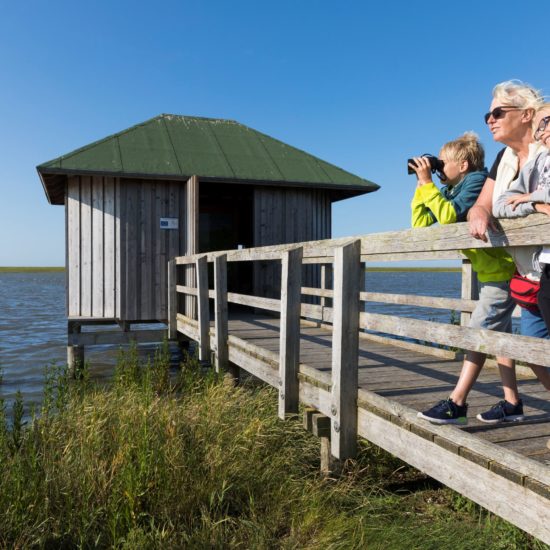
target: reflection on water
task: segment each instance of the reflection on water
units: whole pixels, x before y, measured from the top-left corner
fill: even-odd
[[[3,383],[0,389],[0,394],[9,401],[19,388],[24,395],[26,402],[38,402],[41,396],[44,366],[53,361],[63,364],[66,360],[65,274],[61,272],[48,273],[0,273],[0,362],[3,372]],[[389,293],[412,294],[456,298],[460,297],[460,272],[366,272],[365,285],[367,291]],[[448,323],[451,316],[449,311],[388,304],[369,303],[367,309],[372,312],[414,317]],[[116,351],[87,347],[86,356],[92,365],[92,376],[105,376],[111,372]]]

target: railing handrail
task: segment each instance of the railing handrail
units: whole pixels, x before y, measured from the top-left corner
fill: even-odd
[[[459,251],[463,249],[475,249],[514,246],[550,245],[550,217],[543,214],[534,214],[525,218],[497,221],[498,231],[488,230],[488,242],[483,242],[470,236],[467,222],[456,224],[361,235],[357,236],[251,248],[247,249],[219,251],[176,257],[176,265],[191,265],[200,257],[206,256],[207,262],[212,262],[217,257],[226,255],[227,261],[259,261],[280,260],[285,252],[299,247],[303,247],[303,263],[333,263],[335,249],[357,240],[361,241],[361,261],[383,261],[387,260],[461,258]]]

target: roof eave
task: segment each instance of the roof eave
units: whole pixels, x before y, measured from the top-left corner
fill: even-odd
[[[255,180],[240,178],[214,177],[198,175],[200,182],[219,182],[249,185],[272,185],[280,187],[295,187],[306,188],[310,187],[340,191],[353,194],[349,196],[355,196],[372,192],[381,188],[378,184],[371,182],[367,182],[363,185],[351,184],[341,184],[318,182],[290,181],[282,180]],[[47,197],[50,204],[63,204],[56,202],[52,202],[50,193],[46,182],[43,176],[54,175],[66,176],[77,175],[92,175],[112,177],[144,179],[156,179],[178,181],[186,181],[195,174],[186,175],[176,174],[151,174],[103,171],[97,171],[75,170],[60,168],[51,168],[40,165],[37,169]]]

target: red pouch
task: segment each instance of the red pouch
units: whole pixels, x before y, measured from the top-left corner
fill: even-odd
[[[537,295],[541,284],[538,282],[522,276],[516,271],[510,281],[511,298],[520,306],[527,309],[534,310],[538,308],[537,303]]]

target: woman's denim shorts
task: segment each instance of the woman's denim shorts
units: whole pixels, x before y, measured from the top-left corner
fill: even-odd
[[[521,329],[521,335],[549,339],[549,334],[546,325],[539,311],[537,310],[529,310],[525,308],[522,308],[521,315],[521,321],[520,325]]]

